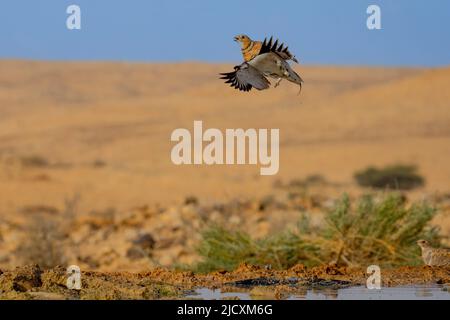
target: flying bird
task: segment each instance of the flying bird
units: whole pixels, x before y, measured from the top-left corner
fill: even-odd
[[[420,240],[416,242],[420,247],[422,251],[422,257],[425,264],[429,266],[450,266],[450,250],[446,249],[440,249],[434,248],[425,240]]]
[[[248,36],[242,35],[234,37],[236,41],[240,41],[242,45],[242,52],[244,56],[244,61],[241,65],[235,66],[233,72],[225,73],[220,73],[222,79],[231,86],[241,91],[249,91],[253,88],[260,90],[264,90],[270,88],[270,83],[267,78],[268,77],[276,79],[275,88],[284,79],[299,85],[301,91],[303,79],[293,70],[287,61],[292,60],[297,61],[293,55],[288,51],[287,47],[284,49],[284,44],[278,45],[278,40],[273,43],[272,37],[269,41],[259,42],[253,42]]]

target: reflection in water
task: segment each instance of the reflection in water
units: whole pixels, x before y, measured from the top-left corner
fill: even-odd
[[[414,286],[409,286],[386,288],[379,290],[370,290],[364,287],[352,287],[340,289],[316,289],[318,288],[308,290],[300,288],[297,294],[284,297],[289,300],[321,300],[325,299],[352,300],[387,300],[391,299],[408,300],[426,299],[433,300],[450,300],[450,293],[446,287],[441,285],[418,285]],[[219,300],[228,299],[237,299],[246,300],[259,299],[253,293],[255,288],[247,291],[231,292],[223,292],[219,289],[199,288],[192,294],[185,297],[191,299]]]
[[[418,288],[418,289],[415,294],[416,294],[417,297],[425,298],[432,297],[433,295],[433,291],[426,287],[422,287],[424,288]]]
[[[201,289],[196,289],[194,294],[186,296],[187,299],[192,299],[215,300],[220,300],[236,298],[242,300],[251,300],[251,296],[247,293],[233,292],[223,292],[219,289],[217,289],[199,288]]]

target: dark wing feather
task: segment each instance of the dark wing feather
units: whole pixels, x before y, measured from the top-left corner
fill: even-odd
[[[270,87],[270,83],[262,73],[261,73],[255,68],[251,66],[246,63],[235,67],[235,71],[227,73],[221,73],[221,79],[227,80],[224,82],[227,83],[232,87],[239,90],[248,92],[253,88],[260,90],[268,89]]]
[[[289,51],[287,46],[283,49],[284,45],[282,42],[278,47],[278,40],[276,40],[274,44],[273,42],[273,37],[271,37],[268,42],[266,37],[263,42],[261,49],[259,54],[262,54],[272,52],[276,53],[282,58],[285,60],[292,60],[297,63],[298,63],[298,61],[293,54]]]

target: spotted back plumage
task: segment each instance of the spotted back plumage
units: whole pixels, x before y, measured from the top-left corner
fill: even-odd
[[[450,250],[448,249],[433,248],[426,240],[420,240],[416,243],[421,247],[422,251],[422,257],[425,264],[429,266],[450,266]]]

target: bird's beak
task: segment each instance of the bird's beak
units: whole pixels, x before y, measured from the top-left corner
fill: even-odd
[[[238,42],[239,40],[238,36],[235,36],[234,39],[234,41]]]

